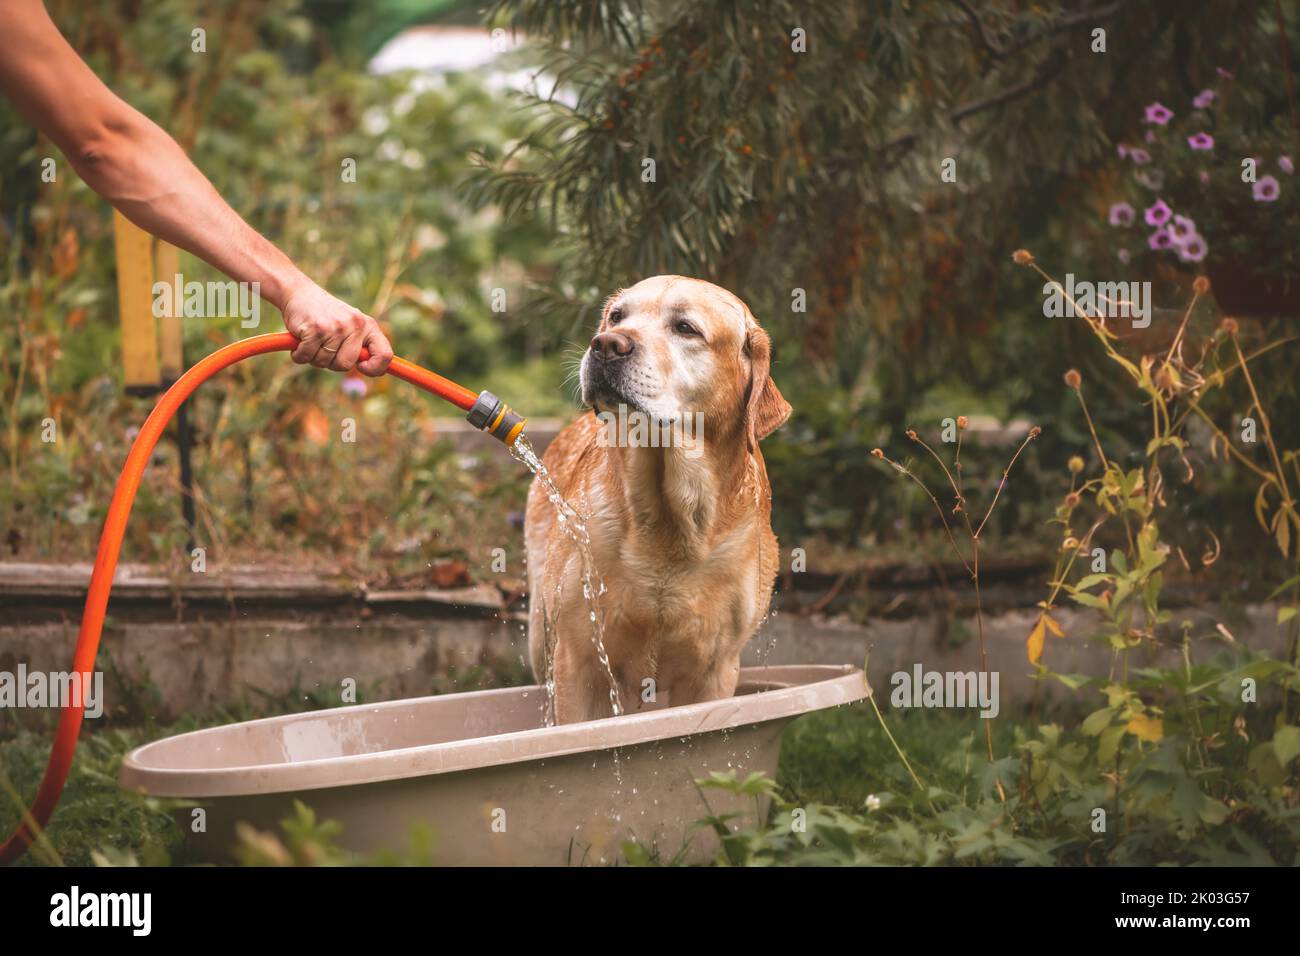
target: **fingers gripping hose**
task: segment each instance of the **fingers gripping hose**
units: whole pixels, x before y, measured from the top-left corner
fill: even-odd
[[[248,338],[219,349],[190,368],[164,393],[146,420],[132,446],[109,505],[94,564],[73,661],[73,672],[85,675],[93,670],[123,535],[143,473],[160,436],[176,412],[200,384],[234,363],[268,352],[293,350],[299,343],[289,332]],[[49,761],[33,804],[24,820],[0,847],[0,864],[9,864],[22,855],[48,821],[60,797],[70,769],[84,713],[84,696],[91,681],[80,681],[82,699],[71,701],[62,709]],[[394,358],[387,372],[465,410],[471,423],[510,445],[521,434],[525,421],[488,391],[478,395],[445,378],[401,358]]]

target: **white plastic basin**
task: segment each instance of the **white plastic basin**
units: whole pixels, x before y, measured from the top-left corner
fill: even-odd
[[[555,727],[542,726],[543,689],[529,686],[360,705],[252,721],[177,735],[138,748],[126,756],[119,779],[124,787],[157,796],[188,798],[205,809],[206,832],[192,833],[190,809],[178,816],[200,859],[227,860],[238,821],[273,830],[297,798],[343,826],[341,845],[362,854],[405,847],[419,823],[435,831],[435,861],[450,865],[552,865],[618,862],[623,842],[633,840],[664,858],[705,859],[717,851],[714,835],[690,825],[708,813],[694,781],[715,771],[776,773],[781,729],[796,716],[863,699],[870,693],[860,669],[849,666],[805,665],[744,668],[733,698]],[[703,792],[714,812],[754,812],[754,803],[713,789]]]

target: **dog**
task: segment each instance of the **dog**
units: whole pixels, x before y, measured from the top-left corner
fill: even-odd
[[[542,461],[556,489],[577,513],[560,522],[544,481],[535,478],[528,497],[524,528],[530,593],[529,653],[536,678],[553,687],[554,720],[562,724],[612,716],[616,699],[625,713],[731,697],[738,682],[741,650],[767,615],[779,561],[777,541],[771,527],[771,491],[758,442],[784,423],[792,411],[770,376],[771,342],[744,302],[724,289],[702,280],[670,275],[645,279],[607,299],[598,330],[583,356],[579,376],[586,413],[564,429],[547,448]],[[596,638],[602,636],[609,669],[598,651]],[[584,545],[589,541],[591,569],[584,569]]]

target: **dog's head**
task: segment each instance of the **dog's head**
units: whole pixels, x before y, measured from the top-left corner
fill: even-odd
[[[677,423],[702,415],[707,434],[722,435],[742,428],[750,449],[789,417],[791,409],[770,377],[771,344],[768,336],[739,297],[711,283],[678,276],[656,276],[615,294],[607,301],[600,326],[582,360],[580,375],[583,401],[598,412],[616,413],[622,404],[660,424]]]

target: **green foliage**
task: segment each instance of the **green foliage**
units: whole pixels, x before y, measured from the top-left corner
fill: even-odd
[[[718,774],[698,782],[702,788],[773,797],[770,811],[759,821],[712,815],[700,821],[721,839],[719,862],[732,865],[1294,865],[1300,846],[1300,729],[1279,706],[1281,693],[1300,691],[1300,669],[1274,661],[1246,656],[1198,665],[1189,676],[1180,669],[1149,669],[1137,675],[1132,692],[1165,697],[1166,734],[1157,741],[1123,731],[1126,712],[1113,687],[1099,681],[1085,682],[1113,703],[1072,727],[1026,721],[998,734],[998,749],[1006,742],[1011,755],[991,763],[984,759],[968,719],[922,711],[889,717],[921,778],[932,782],[916,790],[870,710],[860,706],[806,716],[792,724],[783,743],[780,786],[765,778]],[[1267,689],[1268,706],[1258,707],[1241,701],[1241,680],[1249,675]],[[1104,831],[1097,828],[1097,810],[1105,811]],[[999,798],[994,781],[1002,782],[1008,798]]]
[[[239,4],[219,4],[203,18],[193,0],[166,0],[142,18],[127,18],[113,5],[65,5],[59,24],[110,86],[177,136],[231,205],[287,251],[309,276],[386,323],[398,353],[474,387],[493,387],[533,417],[571,410],[549,339],[517,309],[529,284],[556,265],[549,229],[534,219],[467,207],[460,186],[472,154],[521,137],[526,121],[475,73],[443,76],[372,75],[325,58],[295,70],[296,54],[316,37],[296,5],[257,5],[253,23]],[[461,555],[488,535],[495,546],[519,546],[506,516],[522,507],[527,474],[483,442],[487,463],[464,462],[436,441],[433,419],[459,413],[398,382],[367,382],[362,397],[342,392],[342,377],[296,367],[280,356],[243,364],[202,389],[189,404],[195,429],[200,540],[217,560],[295,553],[305,564],[318,555],[376,577],[416,574],[435,558]],[[57,182],[42,183],[38,160],[51,152],[6,104],[0,104],[0,206],[7,228],[0,230],[0,407],[0,534],[17,557],[82,557],[90,552],[120,463],[151,402],[122,396],[110,209],[60,161]],[[131,559],[167,561],[186,540],[177,513],[175,446],[166,438],[145,478],[123,553]],[[191,361],[236,338],[281,327],[268,306],[257,329],[243,329],[232,315],[185,320],[185,355]],[[202,20],[223,42],[204,57],[188,53],[191,25]],[[222,278],[198,260],[182,255],[181,270],[188,281]],[[341,447],[336,430],[342,417],[353,418],[364,441]],[[59,441],[41,442],[42,421],[56,421]],[[342,163],[357,161],[356,182],[345,181]],[[504,291],[506,312],[492,311],[495,289]],[[491,518],[463,506],[478,501]]]
[[[105,730],[86,735],[79,744],[55,825],[49,828],[18,865],[166,865],[183,860],[183,835],[170,814],[173,809],[187,805],[182,801],[145,797],[123,791],[116,780],[123,754],[153,739],[153,728],[136,728]],[[19,805],[24,808],[40,779],[49,751],[49,732],[20,732],[11,740],[0,742],[0,828],[8,835],[19,822]]]
[[[1225,628],[1200,636],[1190,618],[1179,621],[1161,603],[1165,568],[1174,549],[1160,534],[1167,507],[1165,469],[1179,463],[1192,481],[1187,421],[1203,421],[1214,435],[1209,447],[1241,458],[1259,481],[1255,510],[1274,566],[1294,567],[1293,526],[1299,530],[1288,467],[1297,463],[1293,451],[1279,448],[1255,383],[1258,373],[1239,342],[1239,323],[1229,319],[1187,360],[1180,345],[1197,301],[1193,299],[1163,360],[1150,354],[1135,362],[1122,354],[1101,316],[1077,315],[1149,411],[1150,435],[1141,466],[1127,467],[1108,454],[1092,426],[1082,375],[1073,370],[1066,377],[1089,428],[1101,474],[1090,479],[1082,456],[1069,463],[1070,487],[1055,514],[1064,536],[1050,588],[1026,647],[1039,678],[1100,696],[1102,704],[1068,729],[1056,724],[1016,725],[1011,746],[996,746],[987,723],[985,757],[973,758],[973,733],[960,746],[938,737],[937,767],[907,757],[874,707],[882,733],[873,742],[876,759],[898,757],[894,783],[866,796],[863,810],[773,790],[775,810],[752,827],[738,829],[732,819],[711,816],[704,821],[719,836],[723,863],[961,864],[1206,864],[1294,865],[1300,846],[1300,729],[1291,710],[1300,682],[1296,656],[1300,576],[1292,575],[1270,597],[1289,597],[1276,616],[1290,639],[1288,661],[1277,661],[1242,651],[1194,663],[1193,644],[1235,642]],[[1066,637],[1052,613],[1061,592],[1098,615],[1099,626],[1091,638],[1109,646],[1114,664],[1106,677],[1053,673],[1042,661],[1047,632]],[[1260,423],[1263,453],[1255,464],[1232,445],[1202,403],[1236,373],[1245,381]],[[811,756],[798,755],[841,789],[840,773],[861,788],[862,768],[872,759],[837,727],[805,738]],[[1129,669],[1130,652],[1143,644],[1182,649],[1182,667]],[[701,784],[744,793],[760,792],[765,781],[715,777]],[[1122,528],[1122,547],[1093,549],[1094,535],[1107,524]],[[930,493],[911,471],[878,451],[875,455]],[[951,482],[955,513],[968,511],[959,480]],[[962,771],[946,786],[922,781],[939,773],[950,778],[958,760]],[[1071,574],[1080,555],[1093,562],[1089,572]],[[1207,566],[1219,557],[1217,542],[1200,559]],[[1028,253],[1015,257],[1050,279]],[[952,468],[959,476],[960,444]],[[914,431],[910,439],[930,450]]]
[[[1219,80],[1216,68],[1243,65],[1233,90],[1232,121],[1245,143],[1278,134],[1288,110],[1273,7],[1243,2],[1161,2],[1101,6],[1084,16],[1074,3],[961,5],[942,0],[904,4],[629,2],[498,0],[491,15],[545,41],[543,63],[561,82],[557,96],[529,101],[534,131],[503,156],[489,156],[476,182],[479,198],[548,215],[582,255],[563,276],[566,289],[537,295],[539,312],[590,310],[598,296],[647,274],[676,271],[717,281],[743,296],[777,342],[774,374],[795,408],[793,420],[766,442],[782,533],[852,547],[914,541],[926,502],[892,496],[884,479],[861,468],[863,450],[904,427],[934,428],[942,417],[985,412],[1044,424],[1043,458],[1060,461],[1087,446],[1087,434],[1069,420],[1056,383],[1072,364],[1088,374],[1106,361],[1075,328],[1042,320],[1039,286],[1001,276],[996,264],[1020,243],[1073,264],[1089,251],[1082,242],[1117,189],[1112,168],[1117,143],[1140,143],[1142,108],[1156,99],[1180,104]],[[1028,488],[988,531],[1028,529],[1051,516],[1036,493],[1050,486],[1031,468],[1020,480]],[[1107,404],[1097,410],[1097,426],[1122,456],[1142,440],[1129,411]],[[1249,515],[1226,469],[1219,499],[1192,513],[1241,520]],[[1271,395],[1294,394],[1292,380],[1281,367],[1263,379]],[[1089,260],[1108,278],[1120,267],[1109,245]],[[1258,258],[1267,251],[1252,227],[1239,232]],[[943,160],[956,159],[956,182],[939,178]],[[1096,26],[1106,29],[1106,52],[1092,49]],[[1294,9],[1287,12],[1291,37],[1300,34]],[[654,182],[644,181],[646,159],[655,160]],[[1124,278],[1153,278],[1135,265]]]

